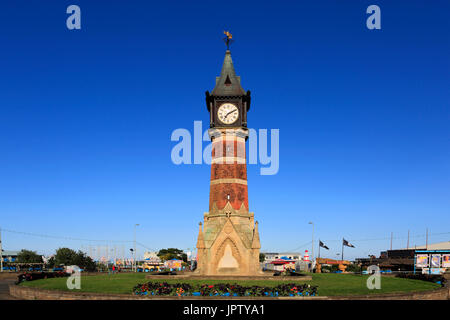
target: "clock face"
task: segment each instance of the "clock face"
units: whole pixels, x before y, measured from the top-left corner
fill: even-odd
[[[225,124],[230,124],[235,123],[239,116],[239,111],[236,105],[229,103],[225,103],[220,106],[218,110],[218,117],[221,122]]]

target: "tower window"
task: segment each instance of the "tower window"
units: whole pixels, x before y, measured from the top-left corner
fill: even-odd
[[[227,77],[224,84],[227,86],[231,86],[231,84],[232,84],[230,79],[228,75],[227,76]]]

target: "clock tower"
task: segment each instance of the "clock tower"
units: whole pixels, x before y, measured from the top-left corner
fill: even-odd
[[[224,275],[253,276],[261,274],[259,261],[260,245],[258,223],[254,221],[254,213],[249,211],[246,165],[245,143],[248,137],[247,120],[247,113],[250,108],[250,91],[245,92],[241,85],[241,79],[235,72],[229,48],[226,52],[221,72],[211,93],[206,92],[206,105],[210,115],[210,128],[208,132],[212,142],[211,178],[210,183],[209,212],[204,213],[203,222],[200,222],[197,246],[197,273],[201,275]]]

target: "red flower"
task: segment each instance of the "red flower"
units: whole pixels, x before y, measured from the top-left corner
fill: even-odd
[[[213,288],[213,285],[210,285],[207,287],[212,288]]]

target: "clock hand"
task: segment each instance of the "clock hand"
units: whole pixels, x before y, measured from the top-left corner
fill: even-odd
[[[237,111],[237,109],[234,110],[230,112],[225,115],[224,119],[230,114]]]

